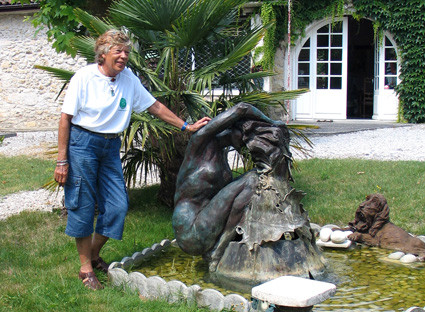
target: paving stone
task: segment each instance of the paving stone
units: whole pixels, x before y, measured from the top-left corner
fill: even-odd
[[[345,242],[337,244],[332,242],[333,241],[324,242],[319,239],[316,242],[317,246],[323,247],[334,248],[344,248],[344,249],[348,248],[352,245],[352,241],[351,241],[347,239]]]
[[[146,248],[144,249],[143,249],[141,253],[143,253],[141,254],[145,256],[143,257],[148,257],[153,254],[153,250],[150,248]]]
[[[164,248],[170,246],[171,244],[170,240],[166,239],[165,239],[161,241],[160,244],[160,245],[164,247]]]
[[[153,252],[157,252],[163,249],[163,245],[162,247],[159,243],[154,243],[156,244],[153,244],[151,248],[153,251]]]
[[[165,280],[158,276],[153,276],[146,279],[147,286],[147,293],[148,291],[147,298],[149,299],[153,299],[164,298],[168,297],[169,292],[167,284]]]
[[[140,266],[143,262],[145,258],[145,256],[141,253],[143,252],[135,252],[132,256],[134,262],[134,266],[136,267]]]
[[[126,286],[128,283],[129,282],[128,277],[128,273],[124,270],[120,268],[115,268],[108,270],[108,277],[113,287],[114,286]]]
[[[330,283],[313,280],[292,276],[283,276],[252,288],[252,297],[262,301],[268,302],[278,306],[297,307],[310,307],[327,299],[333,295],[336,291],[336,286]]]
[[[199,307],[207,307],[212,310],[216,311],[220,311],[223,310],[224,306],[224,296],[218,291],[214,289],[206,289],[198,293],[197,298],[197,303]]]
[[[132,257],[124,257],[121,262],[122,266],[122,268],[125,270],[129,270],[132,266],[133,268],[134,262],[134,261]]]
[[[186,299],[187,290],[188,288],[183,282],[175,280],[174,280],[167,283],[168,288],[169,292],[169,296],[168,301],[171,303]]]
[[[407,310],[404,312],[425,312],[425,310],[421,308],[417,307],[412,307]]]
[[[108,270],[115,268],[122,268],[122,264],[119,262],[113,262],[109,265]]]
[[[147,297],[147,284],[146,280],[147,280],[146,276],[139,272],[133,272],[131,273],[130,273],[128,278],[129,280],[129,286],[133,291],[137,290],[141,296],[146,297]]]
[[[230,311],[243,312],[248,312],[249,306],[249,301],[245,298],[237,294],[231,294],[224,297],[224,308],[230,310]]]
[[[195,284],[188,287],[184,294],[188,304],[192,304],[196,302],[197,300],[198,294],[200,293],[201,289],[201,287],[200,286]]]

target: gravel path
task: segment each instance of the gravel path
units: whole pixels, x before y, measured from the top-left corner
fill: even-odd
[[[361,131],[345,134],[321,136],[311,136],[314,147],[310,154],[309,158],[352,158],[386,160],[406,160],[425,161],[425,125],[413,125],[404,127],[379,129],[375,130]],[[0,220],[24,210],[37,210],[50,211],[55,208],[60,208],[64,192],[54,193],[41,189],[36,191],[15,193],[0,198]],[[27,155],[34,157],[47,158],[45,151],[57,144],[57,134],[54,130],[43,132],[29,132],[19,133],[15,136],[5,138],[0,147],[0,155],[10,156]],[[295,155],[298,159],[303,157]]]

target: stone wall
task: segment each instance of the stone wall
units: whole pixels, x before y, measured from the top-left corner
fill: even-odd
[[[84,59],[73,59],[64,54],[58,54],[51,47],[51,43],[47,41],[46,31],[37,32],[32,23],[23,20],[28,13],[16,12],[12,13],[0,13],[0,131],[27,131],[57,129],[60,113],[60,106],[64,95],[55,100],[64,83],[41,70],[33,68],[34,64],[61,68],[74,71],[86,64]]]

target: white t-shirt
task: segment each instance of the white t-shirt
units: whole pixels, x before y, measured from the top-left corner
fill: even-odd
[[[125,130],[129,124],[132,111],[140,113],[150,107],[156,100],[143,86],[138,78],[132,73],[130,69],[126,68],[115,77],[115,81],[113,83],[110,77],[104,76],[99,70],[97,64],[91,64],[77,71],[70,81],[63,104],[62,112],[73,116],[71,122],[89,130],[100,133],[119,133]]]

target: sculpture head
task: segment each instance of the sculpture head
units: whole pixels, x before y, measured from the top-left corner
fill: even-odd
[[[291,154],[289,150],[289,140],[290,142],[289,131],[285,125],[274,125],[264,122],[251,120],[239,123],[237,126],[242,133],[242,138],[243,142],[250,152],[255,165],[260,170],[258,171],[269,172],[274,170],[279,173],[286,172],[288,164],[291,158]]]
[[[387,222],[389,222],[389,208],[385,197],[381,194],[376,193],[367,196],[365,201],[361,203],[356,211],[355,218],[354,222],[350,222],[350,226],[352,226],[359,232],[365,233],[369,233],[371,236],[375,236],[379,229]]]

